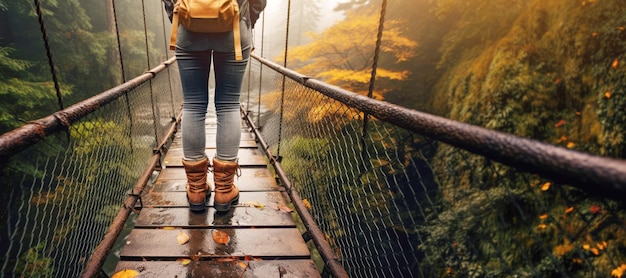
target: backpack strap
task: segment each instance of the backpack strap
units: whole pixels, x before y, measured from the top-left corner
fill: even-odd
[[[240,31],[240,21],[239,12],[237,12],[237,18],[234,20],[233,25],[234,44],[235,52],[235,60],[239,61],[243,59],[242,52],[241,42]]]
[[[169,49],[171,50],[175,50],[176,46],[176,41],[178,26],[178,13],[175,9],[174,11],[172,21],[172,26],[170,42]]]

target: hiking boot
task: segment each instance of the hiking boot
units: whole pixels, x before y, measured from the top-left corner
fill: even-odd
[[[211,191],[211,187],[207,180],[208,164],[208,158],[205,158],[199,161],[188,161],[184,160],[182,161],[187,177],[187,184],[186,189],[189,206],[191,211],[204,211],[206,208],[206,202],[210,197]]]
[[[235,205],[238,203],[239,195],[239,189],[234,184],[234,179],[235,175],[239,176],[241,175],[239,166],[236,161],[224,161],[214,158],[213,161],[213,168],[214,182],[216,187],[215,191],[214,206],[218,212],[228,211],[231,207],[231,205]]]

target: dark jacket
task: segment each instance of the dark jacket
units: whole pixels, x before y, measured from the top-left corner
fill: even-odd
[[[240,8],[240,15],[241,19],[247,23],[250,28],[254,28],[254,26],[259,17],[260,14],[264,9],[266,5],[266,0],[237,0]],[[170,21],[172,20],[174,4],[177,0],[162,0]]]

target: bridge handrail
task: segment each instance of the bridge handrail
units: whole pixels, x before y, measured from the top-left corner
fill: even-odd
[[[9,158],[22,150],[36,143],[50,135],[65,129],[82,118],[103,106],[117,99],[150,79],[154,78],[156,74],[167,68],[171,64],[176,60],[174,56],[156,67],[135,78],[115,87],[73,105],[67,108],[40,119],[34,120],[18,128],[0,135],[0,161],[8,161]]]
[[[589,193],[614,198],[621,198],[626,197],[626,161],[607,157],[603,157],[552,145],[546,143],[472,125],[402,107],[390,103],[369,98],[323,82],[298,73],[256,55],[252,54],[253,58],[304,86],[315,90],[348,106],[395,125],[445,143],[467,150],[510,166],[539,174],[552,179],[579,187]]]

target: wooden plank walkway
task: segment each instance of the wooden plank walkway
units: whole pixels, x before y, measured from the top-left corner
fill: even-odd
[[[296,212],[284,212],[279,209],[281,205],[288,205],[288,198],[284,191],[277,184],[269,170],[263,153],[259,150],[253,134],[244,130],[240,146],[239,159],[242,175],[234,181],[240,190],[239,204],[228,212],[217,213],[213,207],[213,193],[206,212],[196,213],[189,211],[185,193],[186,176],[181,162],[182,156],[182,147],[179,131],[164,159],[164,166],[155,183],[149,186],[142,197],[143,207],[121,253],[115,272],[130,269],[138,271],[141,277],[321,277],[292,216]],[[216,121],[213,117],[207,116],[207,155],[211,158],[215,156],[215,146]],[[190,238],[188,242],[182,245],[176,240],[180,232],[186,233]],[[214,233],[218,235],[228,235],[228,243],[213,238]],[[213,176],[210,172],[208,179],[212,182]]]

